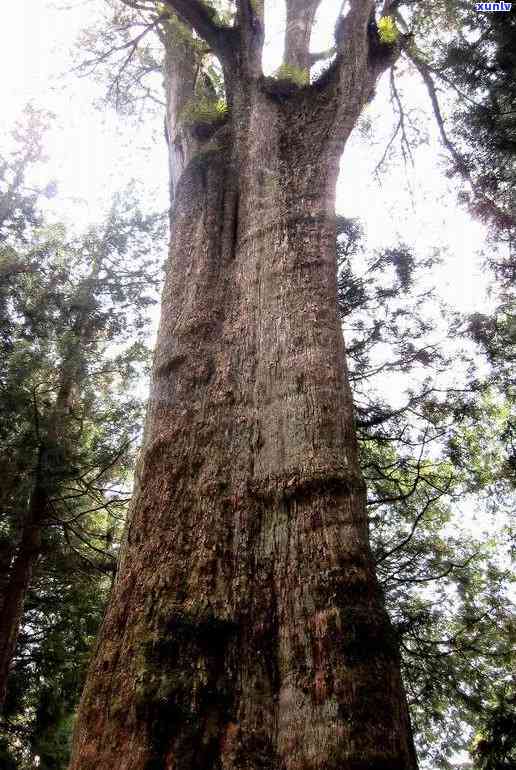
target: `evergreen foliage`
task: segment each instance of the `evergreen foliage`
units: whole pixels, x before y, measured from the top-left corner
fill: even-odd
[[[516,700],[513,683],[505,682],[489,704],[482,717],[482,731],[476,736],[473,747],[475,766],[479,770],[509,770],[515,766],[516,762]]]

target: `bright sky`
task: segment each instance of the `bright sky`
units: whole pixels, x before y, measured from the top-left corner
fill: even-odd
[[[4,28],[10,34],[4,34],[0,54],[0,65],[4,74],[0,87],[2,110],[0,118],[0,132],[8,131],[28,100],[54,112],[58,118],[49,133],[46,149],[49,160],[43,172],[44,179],[55,178],[58,182],[59,194],[54,203],[59,217],[68,216],[77,224],[85,224],[102,215],[113,193],[120,190],[133,178],[143,183],[150,199],[165,210],[167,204],[168,184],[166,150],[161,122],[136,128],[110,111],[98,111],[92,103],[102,95],[102,89],[86,78],[78,78],[70,53],[79,31],[91,22],[99,5],[99,0],[19,0],[3,9]]]

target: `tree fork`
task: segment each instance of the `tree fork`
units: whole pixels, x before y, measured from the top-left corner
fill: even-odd
[[[256,55],[243,57],[232,83],[232,112],[228,124],[216,129],[185,167],[176,188],[170,251],[141,460],[118,575],[100,634],[77,719],[71,770],[259,770],[415,770],[416,765],[395,637],[386,614],[369,547],[364,484],[360,474],[343,339],[337,312],[334,196],[339,160],[346,140],[389,57],[370,59],[366,29],[373,3],[354,3],[346,21],[348,44],[321,83],[283,95],[255,70]],[[242,0],[240,20],[253,33],[252,4]]]

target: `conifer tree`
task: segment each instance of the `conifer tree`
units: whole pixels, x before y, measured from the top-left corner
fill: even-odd
[[[368,540],[364,484],[359,470],[351,399],[337,308],[334,195],[340,155],[380,76],[398,57],[401,40],[378,27],[374,1],[351,2],[349,12],[337,20],[334,52],[323,75],[311,82],[309,40],[318,0],[289,0],[285,58],[276,78],[263,76],[264,9],[261,0],[238,0],[233,18],[224,18],[202,1],[161,4],[156,20],[165,48],[167,115],[173,206],[171,248],[141,462],[119,569],[80,708],[71,768],[189,768],[414,768],[416,764],[395,636],[386,614]],[[199,90],[197,74],[207,52],[218,58],[224,81],[223,102]]]

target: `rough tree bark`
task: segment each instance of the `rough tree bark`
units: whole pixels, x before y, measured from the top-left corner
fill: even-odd
[[[308,71],[311,63],[310,44],[311,33],[316,13],[322,0],[291,0],[287,5],[287,13],[285,43],[285,63],[303,70]]]
[[[201,1],[169,0],[168,4],[216,51],[223,65],[231,113],[225,125],[196,128],[197,147],[181,154],[182,172],[176,188],[170,254],[142,455],[118,576],[97,645],[78,716],[71,769],[76,770],[338,770],[414,770],[417,766],[401,679],[397,645],[375,576],[368,539],[364,483],[360,474],[342,335],[337,313],[334,197],[339,161],[345,143],[380,74],[397,54],[371,35],[372,1],[356,0],[337,29],[338,56],[322,78],[304,89],[262,77],[263,9],[257,1],[240,0],[234,28],[217,27]],[[307,61],[309,37],[305,32],[289,50],[290,62]],[[286,3],[300,12],[299,30],[318,3]],[[168,54],[168,83],[181,73]]]

